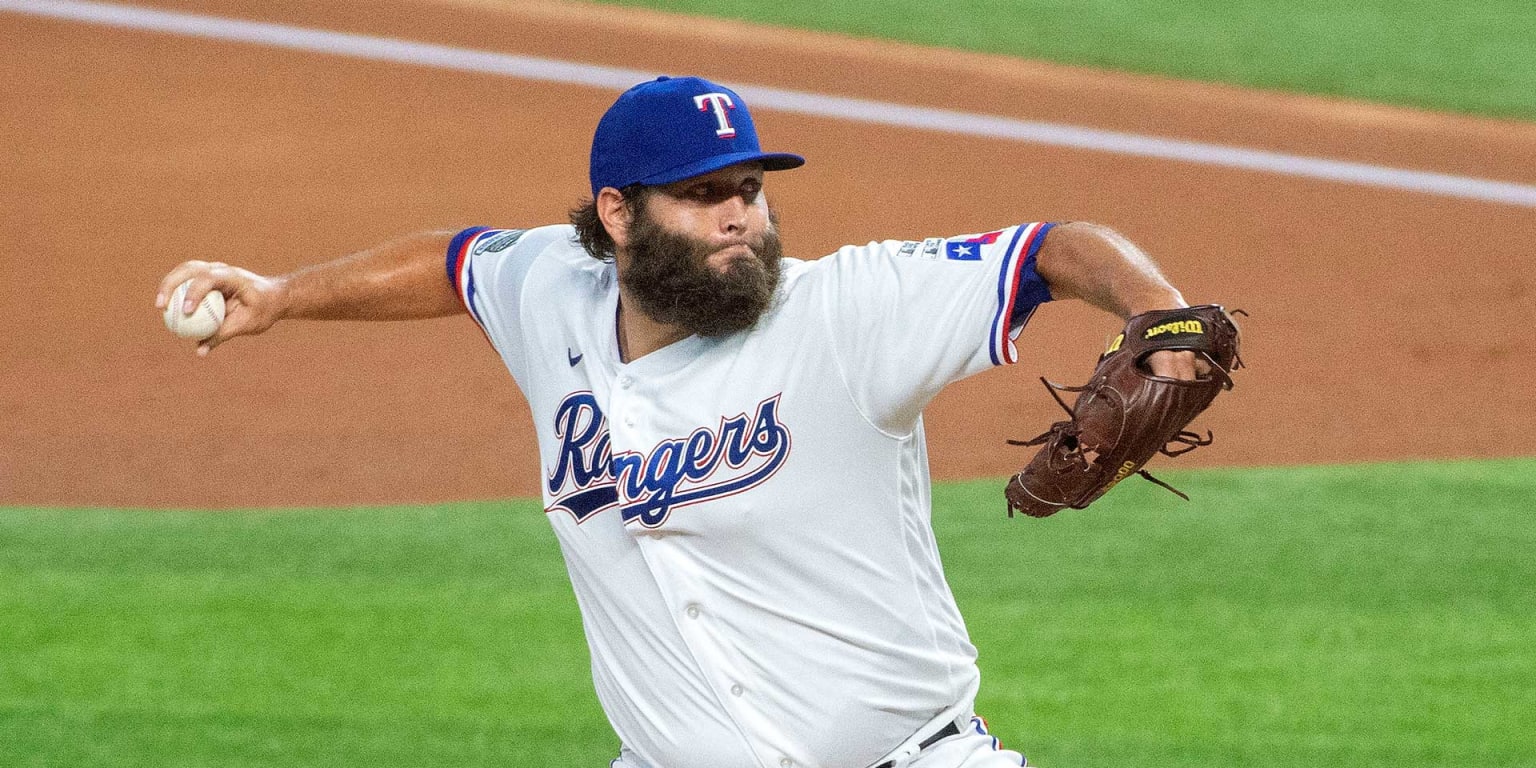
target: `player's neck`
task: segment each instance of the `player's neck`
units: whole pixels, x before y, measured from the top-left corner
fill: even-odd
[[[636,304],[626,299],[621,287],[617,321],[617,337],[621,361],[626,364],[688,337],[691,333],[679,327],[660,323],[636,308]]]

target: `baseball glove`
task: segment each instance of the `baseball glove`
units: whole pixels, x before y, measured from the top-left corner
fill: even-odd
[[[1084,509],[1124,478],[1136,473],[1188,500],[1188,496],[1148,474],[1142,467],[1158,452],[1174,457],[1211,443],[1212,435],[1188,431],[1184,428],[1209,405],[1220,391],[1232,389],[1231,371],[1243,366],[1239,355],[1239,331],[1231,316],[1219,304],[1148,312],[1133,317],[1100,358],[1091,380],[1081,387],[1068,387],[1041,379],[1071,419],[1053,424],[1046,432],[1028,441],[1008,440],[1009,444],[1042,447],[1029,463],[1008,482],[1005,491],[1010,518],[1017,511],[1031,517],[1047,517],[1066,507]],[[1156,376],[1142,366],[1148,355],[1161,350],[1191,350],[1211,364],[1211,372],[1198,380],[1186,381]],[[1069,408],[1059,392],[1079,393],[1074,405]]]

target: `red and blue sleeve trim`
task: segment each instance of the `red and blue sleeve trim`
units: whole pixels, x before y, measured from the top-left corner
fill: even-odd
[[[1048,286],[1035,269],[1036,257],[1047,233],[1054,227],[1055,223],[1035,223],[1018,227],[999,269],[998,286],[998,311],[992,323],[990,354],[993,365],[1012,364],[1017,360],[1009,337],[1011,332],[1023,326],[1039,304],[1051,300]]]
[[[469,267],[469,256],[472,243],[482,234],[492,231],[491,227],[477,226],[462,230],[452,238],[446,252],[446,269],[448,279],[460,300],[478,323],[480,319],[475,314],[472,301],[474,293],[473,277]]]

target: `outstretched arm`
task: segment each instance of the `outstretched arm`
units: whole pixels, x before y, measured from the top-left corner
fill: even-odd
[[[199,343],[198,355],[205,355],[216,346],[234,337],[261,333],[282,319],[384,320],[422,319],[446,316],[465,311],[444,272],[445,253],[455,233],[440,231],[411,235],[334,261],[303,268],[283,276],[267,277],[219,262],[189,261],[178,265],[162,279],[154,304],[163,310],[173,290],[184,281],[191,280],[182,312],[190,312],[209,291],[218,290],[226,297],[226,318],[215,335]]]
[[[1047,235],[1036,257],[1036,271],[1046,282],[1054,299],[1076,298],[1125,319],[1150,310],[1188,307],[1181,293],[1170,284],[1150,258],[1139,248],[1112,229],[1091,223],[1071,222],[1054,227]],[[1209,373],[1209,365],[1189,351],[1159,351],[1150,356],[1146,364],[1158,375],[1187,380]]]

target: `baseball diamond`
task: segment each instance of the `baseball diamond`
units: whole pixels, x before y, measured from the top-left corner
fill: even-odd
[[[352,368],[364,366],[392,417],[387,426],[372,421],[379,409],[351,397],[353,379],[274,345],[250,349],[241,360],[275,371],[325,402],[333,423],[358,427],[338,434],[292,399],[269,404],[263,435],[234,435],[218,453],[192,461],[188,429],[237,419],[231,407],[268,396],[255,378],[162,357],[158,326],[104,325],[57,302],[34,302],[27,285],[63,285],[95,263],[87,254],[134,242],[146,256],[120,266],[138,283],[154,284],[148,253],[186,250],[190,231],[207,243],[266,242],[250,266],[281,271],[315,251],[340,252],[356,243],[326,218],[290,215],[319,203],[373,238],[387,236],[404,221],[550,220],[581,185],[569,170],[587,150],[591,125],[573,120],[573,108],[597,114],[611,97],[588,86],[494,78],[5,14],[5,51],[27,77],[12,81],[18,103],[90,104],[85,123],[54,109],[15,124],[24,153],[16,158],[14,210],[24,220],[49,221],[60,198],[115,227],[14,232],[36,281],[8,281],[12,326],[28,329],[21,308],[34,307],[47,334],[17,333],[4,369],[14,430],[3,437],[12,471],[1,489],[9,503],[200,507],[420,502],[540,494],[538,473],[503,471],[507,461],[533,466],[532,429],[516,391],[461,403],[451,440],[438,432],[446,404],[417,408],[426,371],[457,365],[474,391],[496,391],[504,370],[476,357],[479,339],[445,329],[341,325],[305,334],[308,354]],[[1510,206],[939,133],[766,112],[777,133],[814,146],[818,167],[778,190],[796,252],[819,254],[861,235],[854,223],[868,221],[901,238],[984,229],[1009,220],[1018,199],[1045,215],[1115,222],[1158,256],[1192,292],[1253,311],[1268,329],[1253,352],[1282,375],[1253,378],[1234,402],[1202,418],[1222,437],[1221,449],[1185,458],[1193,467],[1524,454],[1536,414],[1517,328],[1526,327],[1523,244],[1531,238],[1529,216]],[[662,67],[658,52],[725,80],[1204,140],[1208,142],[1530,183],[1531,125],[1097,73],[991,56],[944,52],[781,31],[752,41],[747,58],[731,54],[749,37],[718,25],[659,25],[648,15],[614,8],[329,0],[318,4],[265,8],[264,21],[556,58],[587,50],[596,65]],[[973,409],[974,398],[1010,401],[1024,423],[1051,418],[1056,406],[1044,397],[1015,398],[1015,378],[1002,371],[965,380],[934,399],[927,424],[935,476],[951,479],[1012,473],[1014,456],[969,448],[1019,437],[1021,425]],[[1064,305],[1033,319],[1040,372],[1066,382],[1083,376],[1072,353],[1113,333],[1112,318]],[[153,397],[130,414],[131,429],[114,428],[120,408],[82,361],[48,350],[71,339],[116,350],[114,369],[154,387],[173,386],[194,408]],[[1417,294],[1407,319],[1403,283],[1447,264],[1468,266],[1453,290]],[[1396,391],[1399,403],[1440,402],[1443,407],[1400,415],[1353,407],[1362,389]],[[63,89],[39,73],[68,71],[82,50],[111,65]],[[392,108],[394,94],[442,115],[469,104],[452,122],[423,124],[414,111]],[[1470,379],[1452,372],[1469,337],[1485,367]],[[1476,325],[1464,307],[1486,298],[1507,321]],[[1303,370],[1345,372],[1360,385],[1316,387]],[[75,406],[63,411],[30,407],[27,392],[51,391]],[[1300,424],[1327,438],[1305,444],[1266,439]],[[131,313],[136,304],[122,291],[104,295],[104,311]],[[911,189],[944,189],[917,208],[898,205]],[[1493,416],[1479,404],[1512,398],[1514,415]],[[501,141],[509,133],[543,137],[539,147]],[[220,2],[186,2],[177,6],[220,15]],[[1265,277],[1223,285],[1226,268]],[[105,138],[80,154],[81,129]],[[236,102],[220,97],[254,85],[260,93]],[[1330,345],[1316,332],[1326,300]],[[425,189],[391,201],[378,189]],[[345,451],[367,457],[354,465],[331,460]],[[101,434],[133,435],[129,446],[99,439]],[[1428,317],[1437,321],[1408,336],[1401,330]],[[151,199],[157,206],[127,210],[123,201]],[[1276,343],[1289,337],[1316,340],[1302,348]],[[409,365],[376,366],[386,352]]]
[[[1114,679],[1096,681],[1124,706],[1096,708],[1105,722],[1159,734],[1114,744],[1034,683],[1071,688],[1083,666],[1060,664],[1065,647],[1009,651],[1019,644],[969,600],[967,580],[987,580],[1010,609],[1027,607],[1035,640],[1052,638],[1078,584],[1038,602],[1002,588],[1031,577],[965,560],[924,518],[929,470],[936,481],[1017,470],[1023,452],[1001,445],[1049,422],[1055,409],[1033,377],[1081,382],[1126,308],[1070,300],[1061,247],[1113,225],[1156,259],[1190,299],[1253,310],[1255,370],[1203,420],[1222,442],[1188,459],[1200,466],[1530,454],[1530,217],[1515,205],[1017,141],[780,108],[781,93],[901,108],[915,114],[1091,126],[1131,133],[1505,181],[1533,190],[1531,126],[1190,84],[1151,82],[796,34],[710,37],[705,29],[640,24],[623,9],[563,9],[585,24],[521,3],[358,0],[238,10],[243,17],[369,39],[582,60],[583,66],[694,73],[710,78],[686,103],[709,141],[746,142],[773,151],[671,182],[597,188],[590,153],[598,118],[620,90],[12,14],[14,8],[95,3],[0,2],[0,56],[13,74],[8,169],[15,279],[5,281],[0,496],[9,505],[248,507],[542,496],[538,534],[558,538],[587,636],[562,638],[558,689],[586,707],[596,689],[612,729],[591,708],[575,732],[586,752],[624,746],[616,765],[1016,765],[1046,742],[1054,754],[1142,755],[1156,743],[1197,754],[1259,754],[1296,735],[1241,694],[1273,684],[1274,677],[1213,679],[1227,696],[1181,691],[1172,710],[1141,723],[1131,713],[1152,688],[1127,691]],[[23,641],[5,682],[14,694],[0,744],[42,756],[50,743],[170,755],[173,732],[249,731],[249,720],[192,719],[148,736],[144,724],[182,705],[111,715],[112,700],[59,698],[51,667],[75,612],[28,613],[31,603],[61,605],[55,577],[72,558],[27,557],[27,536],[11,539],[7,622]],[[219,288],[272,287],[294,318],[444,318],[430,323],[282,324],[276,333],[223,345],[261,329],[258,289],[208,358],[179,354],[145,299],[167,265],[190,258],[218,274]],[[997,506],[968,502],[944,522],[978,519],[1011,538],[1052,530],[1147,533],[1147,563],[1204,505],[1159,498],[1142,508],[1134,479],[1105,502],[1150,514],[1067,513],[1043,524],[1003,518]],[[1402,753],[1470,755],[1518,676],[1477,700],[1484,709],[1444,705],[1476,680],[1447,681],[1425,700],[1444,734]],[[1373,617],[1425,651],[1472,647],[1461,635],[1427,638],[1457,614],[1410,607]],[[621,238],[611,258],[572,244],[565,207],[591,195],[587,231],[627,217],[637,236]],[[1311,647],[1334,627],[1247,609],[1200,627],[1286,628],[1287,649]],[[413,281],[411,291],[350,284],[326,263],[290,271],[419,226],[452,226],[398,238],[345,258],[358,275],[389,263],[392,280]],[[743,236],[698,250],[698,212],[740,205]],[[550,748],[533,719],[495,719],[502,755]],[[1244,748],[1178,727],[1227,707],[1205,734],[1256,727]],[[1436,652],[1446,669],[1470,675],[1508,657],[1491,631],[1476,669]],[[400,755],[433,746],[408,742],[446,723],[426,718],[396,732]],[[239,3],[179,0],[161,5],[200,14],[236,13]],[[1314,576],[1362,573],[1347,536],[1333,541],[1345,558]],[[249,689],[278,708],[291,680],[281,674]],[[1527,582],[1490,566],[1462,580],[1473,587]],[[1382,709],[1353,708],[1329,734],[1367,724]],[[1380,669],[1334,678],[1391,682],[1392,651]],[[320,742],[300,723],[283,721],[297,749]],[[1235,552],[1216,515],[1194,523]],[[1288,755],[1293,764],[1342,744],[1319,741]],[[449,727],[433,735],[468,751],[475,740]],[[977,700],[1012,749],[998,745],[974,711]],[[1489,532],[1456,526],[1460,553]],[[1097,552],[1072,549],[1093,586]],[[80,312],[82,275],[92,276],[91,312]],[[1289,516],[1283,501],[1240,511]],[[1491,495],[1520,477],[1482,477]],[[370,738],[330,739],[336,754]],[[1391,507],[1404,531],[1419,513]],[[81,606],[112,592],[81,587]],[[1209,502],[1212,486],[1176,484]],[[150,678],[164,686],[186,685],[168,671]]]

